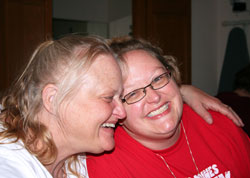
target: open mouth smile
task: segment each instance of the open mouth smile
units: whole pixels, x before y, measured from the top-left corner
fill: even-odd
[[[105,123],[100,126],[103,128],[115,128],[115,124],[111,123]]]
[[[162,113],[168,109],[169,105],[169,103],[167,103],[158,109],[149,113],[147,116],[148,117],[153,117]]]

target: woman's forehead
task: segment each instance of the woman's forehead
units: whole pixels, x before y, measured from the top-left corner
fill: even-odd
[[[91,66],[89,70],[88,77],[94,81],[97,82],[99,82],[106,85],[111,85],[116,88],[121,85],[122,82],[121,71],[119,66],[115,59],[110,55],[100,55],[102,56],[98,56]]]

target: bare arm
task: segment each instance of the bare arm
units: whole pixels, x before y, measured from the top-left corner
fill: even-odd
[[[207,123],[212,124],[213,120],[210,114],[207,110],[209,109],[220,112],[221,113],[225,115],[233,121],[236,125],[240,126],[244,126],[243,122],[242,121],[236,113],[228,106],[224,104],[218,99],[214,97],[209,95],[201,90],[191,85],[182,85],[180,89],[183,97],[183,100],[197,112]]]

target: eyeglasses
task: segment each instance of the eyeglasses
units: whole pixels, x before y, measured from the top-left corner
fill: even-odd
[[[171,78],[171,72],[167,72],[160,75],[153,79],[151,83],[148,85],[142,88],[137,89],[125,95],[123,99],[122,100],[123,104],[125,102],[128,104],[133,104],[143,99],[146,95],[146,88],[150,87],[154,90],[157,90],[162,88],[168,84]]]

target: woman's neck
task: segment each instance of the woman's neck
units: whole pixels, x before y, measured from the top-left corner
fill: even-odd
[[[70,144],[68,144],[68,141],[61,128],[57,121],[58,119],[53,117],[56,117],[45,110],[43,110],[40,114],[40,121],[47,127],[50,132],[51,136],[52,139],[53,137],[53,142],[55,145],[57,151],[53,153],[55,154],[53,155],[57,154],[55,160],[50,164],[45,166],[47,170],[51,173],[52,176],[56,178],[58,177],[62,178],[64,173],[64,169],[65,165],[64,166],[65,160],[66,160],[72,155],[76,153],[74,152],[73,152]],[[51,146],[50,149],[52,148]]]
[[[65,163],[64,165],[65,161],[66,160],[61,160],[60,162],[56,161],[52,164],[45,166],[46,168],[51,174],[54,178],[58,178],[56,177],[60,178],[58,177],[63,178],[65,175]]]

